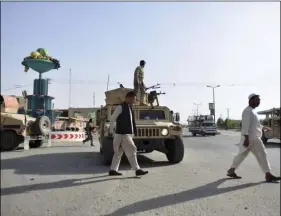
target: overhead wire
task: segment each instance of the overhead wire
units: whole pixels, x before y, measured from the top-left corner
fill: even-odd
[[[186,87],[206,87],[207,84],[211,84],[213,83],[197,82],[158,82],[161,86],[161,88],[165,88]],[[71,79],[71,85],[107,85],[106,81],[96,80],[75,80]],[[247,83],[238,83],[234,84],[228,83],[224,83],[226,84],[220,84],[221,87],[237,87],[250,86],[254,86],[253,84]],[[50,80],[52,84],[66,85],[70,85],[70,81],[66,79],[62,80],[52,79],[48,79]],[[0,91],[8,91],[16,89],[20,89],[34,85],[32,84],[27,84],[25,85],[15,85],[15,87],[8,88]],[[111,86],[116,86],[122,83],[124,87],[133,85],[125,82],[125,83],[117,81],[115,82],[109,82],[110,87]]]
[[[8,91],[16,89],[20,89],[34,85],[32,84],[28,84],[26,85],[15,85],[15,87],[5,89],[1,90],[1,92]]]

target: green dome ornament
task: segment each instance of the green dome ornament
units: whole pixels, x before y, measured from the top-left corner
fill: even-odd
[[[48,55],[47,51],[43,48],[37,48],[39,49],[35,50],[43,56],[48,56]]]

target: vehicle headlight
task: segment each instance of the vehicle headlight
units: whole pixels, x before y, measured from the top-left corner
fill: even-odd
[[[162,128],[161,133],[163,136],[167,136],[168,134],[168,129],[163,129]]]

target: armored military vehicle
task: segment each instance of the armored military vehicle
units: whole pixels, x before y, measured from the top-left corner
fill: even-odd
[[[274,108],[272,109],[261,111],[258,112],[259,115],[264,115],[267,117],[261,122],[263,126],[270,128],[270,131],[263,131],[262,138],[263,143],[266,144],[269,138],[270,139],[279,139],[280,141],[280,108]]]
[[[149,153],[155,150],[164,153],[170,163],[178,163],[182,161],[184,156],[184,146],[181,138],[182,128],[179,122],[180,118],[178,113],[173,113],[168,107],[159,105],[158,96],[165,93],[153,91],[145,94],[145,105],[139,105],[139,100],[133,107],[136,120],[137,134],[135,134],[133,138],[138,151],[144,153]],[[113,155],[113,138],[109,137],[109,123],[111,115],[116,107],[125,100],[125,94],[134,89],[124,88],[121,87],[105,92],[106,100],[105,98],[106,105],[101,107],[96,113],[96,123],[99,128],[100,153],[102,154],[103,162],[106,166],[111,163]],[[158,84],[147,89],[155,89],[159,87],[159,84]]]
[[[32,148],[36,148],[40,147],[45,139],[49,139],[49,134],[51,130],[51,124],[49,118],[45,116],[43,116],[36,118],[31,117],[24,114],[18,114],[19,105],[16,97],[12,96],[4,96],[0,95],[1,111],[1,126],[0,130],[1,136],[1,144],[0,142],[1,151],[11,151],[17,149],[19,145],[25,141],[29,141],[29,146]]]

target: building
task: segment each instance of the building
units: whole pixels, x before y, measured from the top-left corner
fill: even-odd
[[[94,107],[90,107],[92,108],[69,108],[68,111],[68,117],[74,117],[78,114],[80,116],[82,116],[89,119],[90,118],[95,118],[95,112],[100,108]]]
[[[62,112],[60,116],[61,117],[77,117],[78,114],[81,117],[88,118],[86,119],[93,118],[95,119],[95,112],[100,108],[93,107],[91,108],[77,108],[61,109],[57,109]]]

